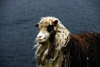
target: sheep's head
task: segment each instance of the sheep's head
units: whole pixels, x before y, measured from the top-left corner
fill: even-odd
[[[59,22],[57,18],[51,17],[43,17],[37,25],[36,24],[37,29],[37,31],[39,27],[39,31],[37,32],[39,32],[36,39],[37,39],[38,42],[42,43],[43,42],[47,42],[50,36],[50,33],[54,30],[56,29],[58,22]]]

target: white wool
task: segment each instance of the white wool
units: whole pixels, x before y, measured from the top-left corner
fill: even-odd
[[[59,26],[57,30],[60,31],[60,32],[56,34],[56,38],[55,36],[56,42],[55,43],[57,44],[57,48],[55,49],[59,50],[63,47],[66,46],[68,44],[65,45],[66,39],[70,40],[68,39],[70,39],[69,36],[70,32],[61,24],[59,24]]]
[[[52,21],[58,20],[58,23],[56,27],[54,27],[54,30],[58,31],[55,36],[55,41],[54,41],[56,46],[55,50],[56,48],[56,50],[54,58],[49,60],[49,61],[50,62],[46,62],[46,65],[44,66],[42,66],[40,63],[39,67],[57,67],[59,66],[59,62],[58,64],[59,60],[57,60],[55,66],[52,66],[52,62],[55,60],[58,55],[58,53],[61,49],[61,48],[66,46],[68,43],[70,39],[69,36],[70,32],[63,26],[65,25],[62,25],[62,24],[57,18],[53,17],[42,17],[39,23],[39,28],[43,28],[41,27],[47,28],[48,25],[52,25]],[[45,60],[45,56],[48,54],[48,50],[50,45],[48,41],[46,42],[48,43],[42,44],[37,41],[37,44],[34,46],[38,46],[35,54],[36,54],[37,59],[39,55],[40,57],[40,54],[44,53],[43,54],[42,58],[41,56],[41,61],[47,61],[48,61],[46,58]],[[45,31],[46,31],[46,30],[45,29]],[[66,43],[66,44],[65,45],[65,43]]]

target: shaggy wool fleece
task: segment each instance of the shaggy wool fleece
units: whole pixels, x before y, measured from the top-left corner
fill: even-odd
[[[36,43],[35,48],[37,45],[37,49],[35,54],[36,54],[37,65],[40,67],[100,67],[100,63],[99,65],[100,59],[100,34],[92,33],[94,32],[89,33],[85,32],[87,33],[83,33],[77,34],[76,35],[70,34],[70,33],[59,20],[60,19],[58,19],[54,17],[42,17],[38,24],[35,26],[38,27],[40,29],[39,33],[36,38],[37,44]]]

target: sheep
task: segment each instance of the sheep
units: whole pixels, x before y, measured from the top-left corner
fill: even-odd
[[[37,28],[37,30],[40,29],[40,30],[36,38],[37,44],[34,46],[38,48],[37,49],[35,53],[36,57],[36,59],[38,67],[100,67],[100,34],[94,33],[95,32],[87,33],[88,32],[76,34],[74,35],[70,33],[60,21],[58,18],[52,17],[48,16],[50,17],[42,17],[38,24],[34,26],[38,27]]]

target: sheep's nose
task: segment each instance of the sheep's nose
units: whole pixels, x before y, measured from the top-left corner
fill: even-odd
[[[41,39],[42,36],[38,36],[38,39]]]
[[[43,40],[45,36],[44,34],[40,33],[37,35],[37,40]]]

